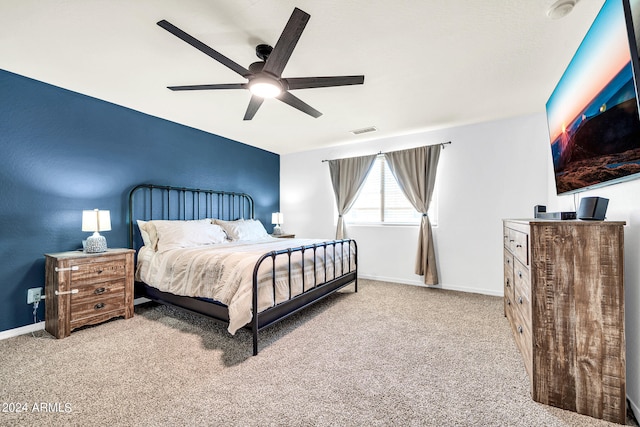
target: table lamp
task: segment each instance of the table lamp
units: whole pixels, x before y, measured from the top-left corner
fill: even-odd
[[[283,214],[279,212],[275,212],[277,213],[272,213],[272,224],[276,225],[274,226],[272,234],[277,235],[283,234],[280,226],[283,222]]]
[[[84,251],[88,253],[96,253],[105,252],[107,248],[106,238],[98,233],[101,231],[111,231],[110,211],[94,209],[95,210],[83,210],[82,223],[82,231],[89,232],[93,232],[93,235],[87,238],[84,247]]]

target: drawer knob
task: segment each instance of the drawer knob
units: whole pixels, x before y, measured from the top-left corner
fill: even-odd
[[[523,304],[523,300],[522,297],[521,298],[520,296],[518,300],[519,304]]]
[[[507,259],[507,264],[510,264],[510,259]]]
[[[523,246],[520,244],[516,244],[516,248],[520,248]]]
[[[521,334],[523,334],[523,330],[522,326],[518,326],[518,332]]]
[[[510,299],[507,299],[507,305],[511,306],[509,305],[511,305]]]
[[[106,292],[106,288],[102,287],[98,288],[93,292],[98,295],[105,293],[103,292]]]
[[[523,276],[521,271],[518,272],[518,277],[521,278],[523,277],[521,276]]]
[[[94,307],[95,310],[99,310],[103,308],[104,308],[105,304],[101,302],[101,303],[96,304]]]
[[[510,280],[508,277],[506,281],[506,286],[509,287],[510,285]]]

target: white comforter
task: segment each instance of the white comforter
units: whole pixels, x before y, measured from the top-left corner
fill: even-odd
[[[137,279],[162,291],[185,296],[210,298],[227,305],[230,319],[228,331],[232,334],[252,320],[252,284],[254,267],[259,257],[268,252],[320,243],[324,240],[300,239],[271,239],[251,242],[235,242],[186,248],[172,249],[162,252],[156,252],[147,247],[142,247],[138,253]],[[316,249],[316,271],[314,276],[313,265],[313,249],[305,250],[304,286],[305,290],[331,279],[342,274],[342,258],[345,263],[344,273],[355,269],[355,257],[349,245],[336,245],[335,260],[333,246],[327,246],[325,275],[324,248],[320,247]],[[261,311],[274,305],[272,273],[273,263],[270,258],[261,264],[258,277],[259,286],[258,299],[258,306]],[[278,303],[289,299],[288,255],[279,255],[276,259],[276,292],[275,299]],[[293,297],[302,292],[301,252],[294,252],[291,257],[291,293]],[[346,258],[351,250],[351,266]]]

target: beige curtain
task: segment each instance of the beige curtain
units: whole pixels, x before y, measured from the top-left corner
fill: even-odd
[[[353,205],[362,186],[375,160],[376,155],[358,157],[334,160],[329,160],[330,173],[335,197],[339,216],[336,233],[336,239],[342,239],[346,237],[346,226],[343,217]]]
[[[432,285],[438,284],[438,276],[432,234],[431,224],[427,214],[434,188],[437,166],[442,146],[440,144],[412,149],[393,152],[385,154],[387,162],[402,191],[417,211],[423,214],[419,231],[418,249],[415,270],[416,275],[424,275],[424,283]]]

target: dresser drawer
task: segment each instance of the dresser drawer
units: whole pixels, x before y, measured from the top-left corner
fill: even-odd
[[[529,266],[529,255],[528,251],[529,235],[525,233],[515,230],[511,230],[511,238],[514,256],[521,261],[525,265]]]
[[[529,269],[522,264],[519,260],[515,260],[514,265],[514,287],[515,297],[519,295],[525,295],[529,300],[531,295],[530,274]]]
[[[504,253],[504,285],[505,309],[505,315],[506,313],[506,305],[512,304],[514,297],[514,267],[513,269],[514,260],[513,255],[509,252],[505,250]]]
[[[114,259],[116,260],[105,262],[91,262],[94,260],[75,262],[71,262],[70,265],[72,277],[72,281],[77,284],[79,283],[88,282],[94,283],[124,278],[126,273],[123,259]]]
[[[528,322],[523,319],[521,311],[517,309],[513,309],[513,316],[512,327],[516,344],[522,356],[529,379],[532,381],[533,360],[532,341],[532,335]]]

